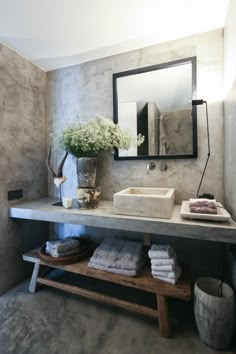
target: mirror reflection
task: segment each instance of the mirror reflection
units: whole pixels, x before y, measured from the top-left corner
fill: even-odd
[[[196,61],[195,57],[158,65],[116,74],[113,75],[114,110],[114,121],[119,124],[122,128],[129,129],[134,135],[141,134],[145,136],[145,141],[140,147],[132,146],[128,151],[124,150],[117,151],[115,159],[170,158],[197,157],[196,107],[192,107],[191,102],[195,95],[196,85]]]

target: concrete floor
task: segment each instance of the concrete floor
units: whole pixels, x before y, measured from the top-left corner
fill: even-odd
[[[0,354],[12,353],[17,354],[119,354],[167,354],[171,353],[180,354],[211,354],[222,353],[211,349],[201,342],[197,333],[192,315],[192,305],[181,301],[171,303],[171,313],[174,336],[170,339],[166,339],[159,336],[158,324],[156,320],[107,305],[100,304],[81,297],[68,294],[52,288],[42,287],[36,294],[29,294],[27,280],[0,297]],[[224,353],[236,353],[236,346],[234,343],[231,348]]]

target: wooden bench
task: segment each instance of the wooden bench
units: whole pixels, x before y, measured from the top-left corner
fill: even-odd
[[[69,265],[50,265],[42,261],[39,256],[39,249],[35,249],[23,255],[23,260],[35,263],[29,287],[30,293],[35,293],[37,284],[42,284],[76,294],[105,303],[114,305],[160,319],[159,320],[160,335],[164,337],[171,337],[171,330],[168,311],[168,305],[167,298],[170,297],[181,299],[187,301],[191,301],[191,288],[188,273],[184,268],[180,278],[176,285],[169,284],[165,282],[155,279],[151,276],[150,267],[143,268],[137,277],[129,277],[115,274],[90,268],[87,265],[88,259]],[[81,288],[79,286],[71,285],[47,278],[40,275],[40,265],[49,267],[52,269],[56,268],[61,270],[94,278],[132,288],[138,289],[155,294],[157,301],[157,309],[153,309],[148,307],[126,301],[113,297],[101,294],[97,292]]]

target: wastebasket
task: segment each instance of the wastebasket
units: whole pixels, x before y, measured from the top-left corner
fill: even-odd
[[[214,349],[224,349],[228,347],[230,343],[234,330],[235,316],[234,305],[235,307],[234,293],[231,287],[227,284],[217,279],[211,278],[201,278],[196,281],[194,288],[194,311],[196,323],[201,340]]]

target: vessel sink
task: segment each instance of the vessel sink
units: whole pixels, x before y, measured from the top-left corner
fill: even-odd
[[[130,187],[119,192],[114,194],[114,213],[117,214],[129,215],[138,216],[148,217],[167,218],[171,218],[175,202],[175,189],[171,188],[157,188],[135,187]]]

